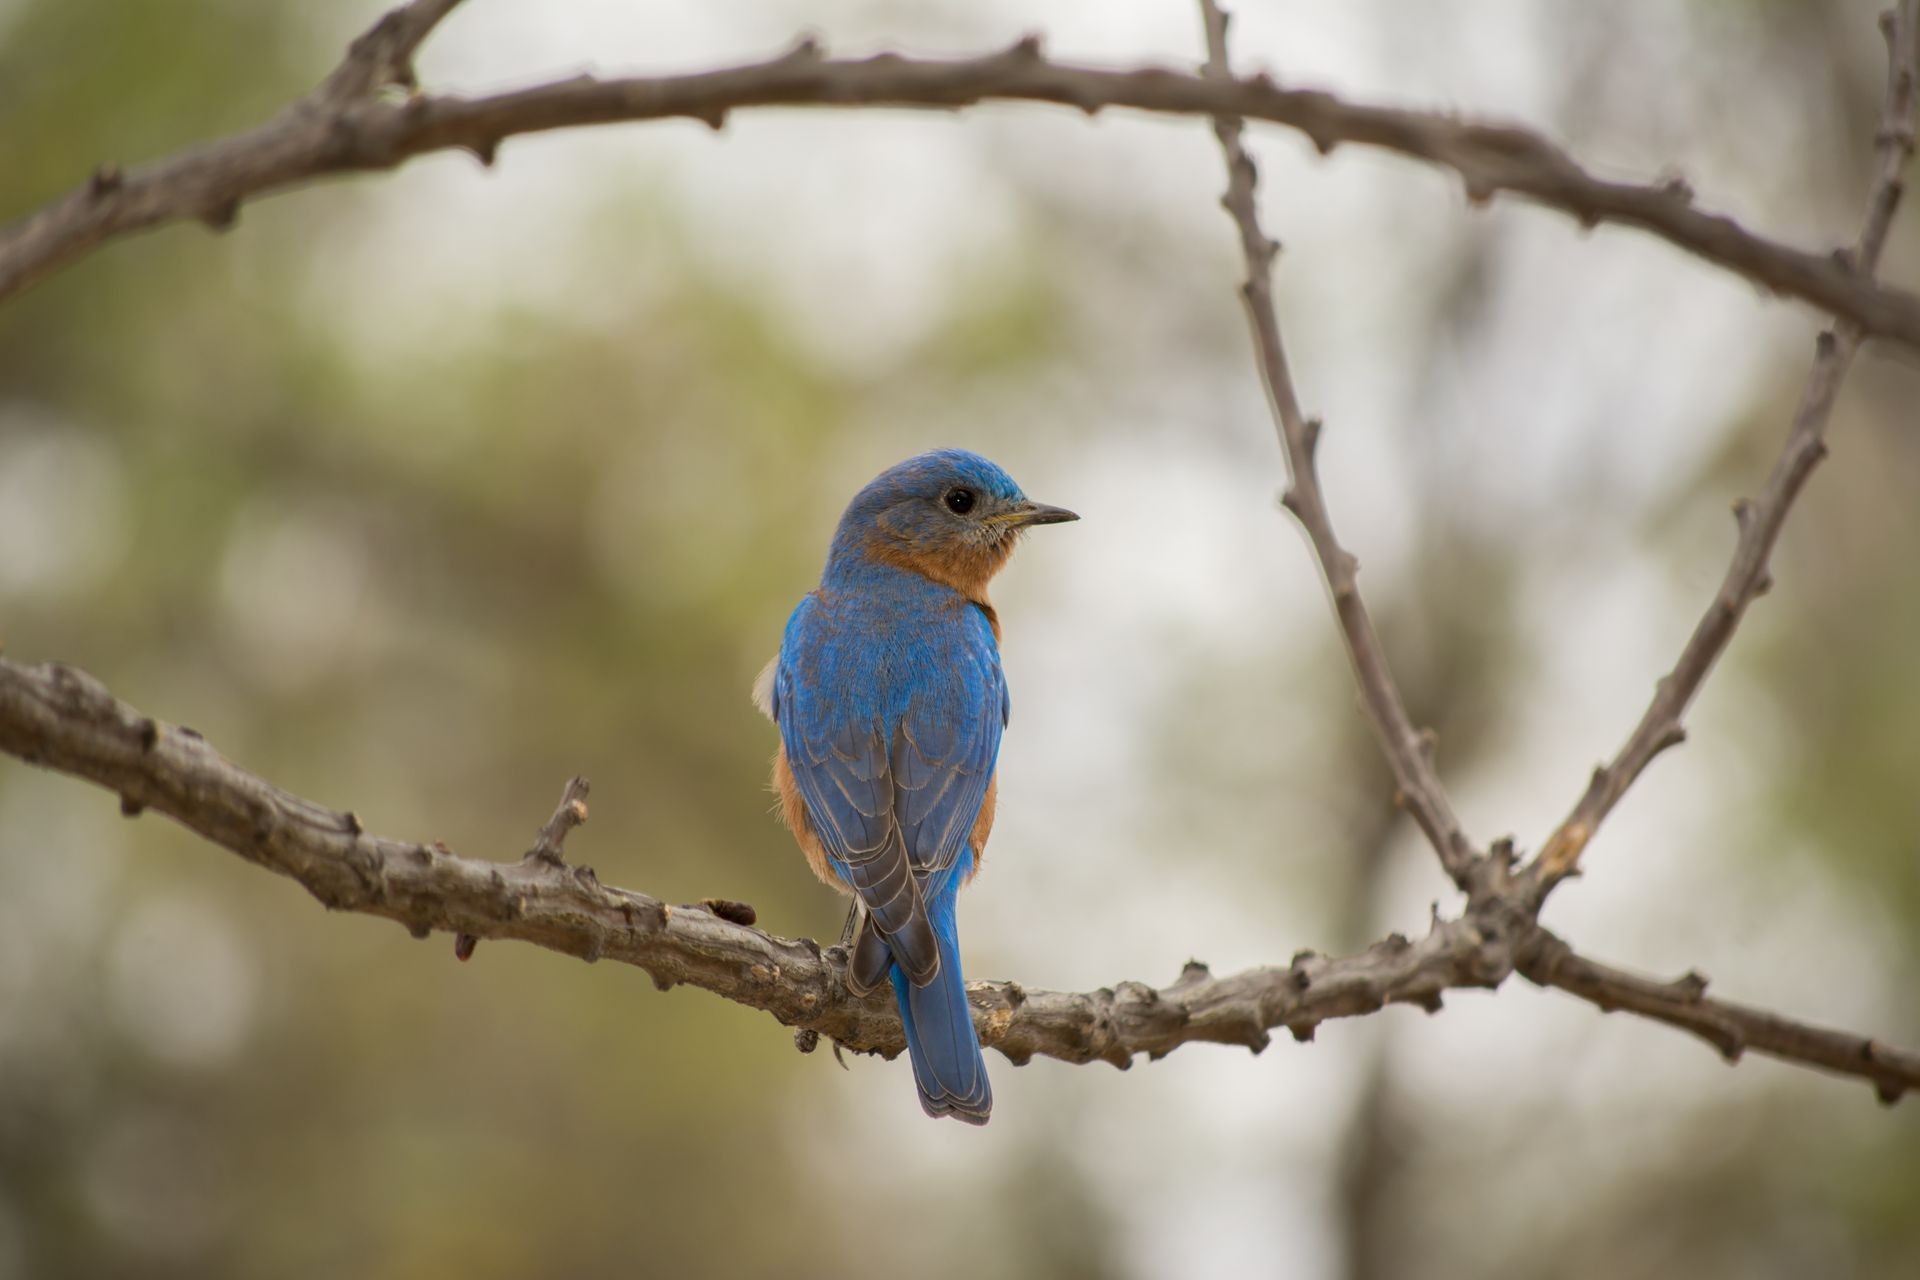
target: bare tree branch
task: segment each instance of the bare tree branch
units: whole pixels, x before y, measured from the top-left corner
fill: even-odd
[[[1870,1081],[1883,1104],[1892,1105],[1909,1089],[1920,1087],[1920,1054],[1894,1048],[1866,1037],[1787,1019],[1762,1009],[1705,997],[1707,979],[1694,970],[1669,983],[1645,978],[1578,956],[1565,942],[1543,928],[1537,928],[1516,959],[1520,971],[1533,982],[1571,993],[1608,1012],[1623,1010],[1685,1030],[1713,1045],[1732,1064],[1748,1051]]]
[[[320,100],[341,108],[391,85],[409,89],[418,87],[411,60],[422,43],[462,0],[410,0],[389,12],[350,45],[347,55],[317,91]]]
[[[1734,506],[1738,535],[1731,565],[1672,670],[1657,683],[1654,696],[1627,741],[1609,763],[1596,769],[1583,796],[1550,837],[1526,874],[1536,909],[1559,881],[1572,874],[1598,826],[1659,752],[1685,739],[1681,718],[1730,641],[1748,606],[1771,586],[1768,561],[1792,505],[1827,450],[1824,435],[1841,385],[1865,335],[1859,326],[1843,321],[1834,333],[1823,333],[1782,451],[1757,502],[1739,501]],[[1862,278],[1872,278],[1903,190],[1902,174],[1915,149],[1914,108],[1920,73],[1920,0],[1902,0],[1881,18],[1889,59],[1887,87],[1877,137],[1878,163],[1864,224],[1849,257]]]
[[[1212,125],[1228,164],[1228,188],[1221,202],[1236,224],[1248,270],[1242,293],[1262,377],[1272,407],[1291,482],[1283,501],[1307,533],[1331,594],[1336,617],[1357,678],[1367,714],[1392,771],[1403,803],[1434,847],[1447,873],[1464,890],[1476,855],[1433,768],[1431,742],[1413,726],[1357,585],[1358,560],[1341,546],[1334,531],[1317,473],[1316,452],[1321,423],[1303,416],[1291,377],[1271,292],[1271,266],[1280,246],[1261,230],[1256,207],[1257,168],[1242,144],[1242,120],[1221,114]],[[1219,84],[1232,82],[1226,46],[1227,15],[1211,0],[1199,0],[1209,46],[1206,75]]]
[[[887,54],[860,60],[828,59],[809,40],[781,58],[690,75],[606,79],[583,76],[480,98],[382,94],[389,85],[412,86],[411,54],[458,0],[415,0],[389,14],[353,44],[344,61],[316,90],[254,129],[128,170],[106,163],[80,188],[0,232],[0,301],[115,238],[185,219],[229,227],[243,202],[327,176],[392,168],[427,152],[462,147],[489,163],[503,138],[585,125],[685,118],[721,126],[731,111],[765,107],[885,107],[959,109],[990,101],[1049,103],[1094,112],[1110,106],[1157,113],[1260,120],[1300,131],[1324,152],[1345,142],[1393,152],[1456,172],[1476,204],[1504,191],[1565,213],[1588,225],[1606,222],[1644,230],[1775,293],[1796,297],[1861,329],[1920,349],[1920,297],[1873,283],[1847,263],[1766,240],[1723,216],[1695,209],[1683,183],[1642,185],[1602,181],[1538,133],[1514,126],[1464,122],[1441,114],[1347,102],[1323,91],[1279,88],[1269,77],[1201,77],[1166,69],[1106,70],[1053,63],[1031,37],[1000,53],[958,60],[918,60]]]
[[[60,664],[28,666],[0,657],[0,751],[115,791],[129,817],[151,808],[258,866],[296,880],[328,908],[389,918],[423,939],[436,930],[465,938],[517,939],[592,962],[604,957],[644,969],[662,990],[684,982],[853,1049],[893,1056],[904,1047],[894,1003],[884,992],[856,998],[845,989],[845,950],[769,934],[736,921],[753,915],[743,904],[715,900],[680,906],[601,883],[589,867],[565,864],[560,841],[585,818],[585,780],[571,782],[531,849],[517,861],[496,863],[462,857],[438,842],[405,841],[366,833],[358,816],[297,797],[228,761],[192,730],[160,722],[119,701],[94,677]],[[1289,963],[1218,977],[1194,961],[1166,988],[1129,981],[1084,994],[1034,990],[1013,982],[971,983],[969,994],[981,1040],[1020,1065],[1038,1054],[1073,1063],[1103,1061],[1125,1068],[1139,1053],[1158,1058],[1190,1042],[1214,1042],[1263,1050],[1276,1027],[1306,1041],[1322,1020],[1371,1014],[1393,1003],[1438,1011],[1446,989],[1497,988],[1514,969],[1608,1009],[1626,1009],[1700,1034],[1732,1058],[1740,1047],[1872,1082],[1887,1102],[1920,1085],[1920,1056],[1703,996],[1704,981],[1663,985],[1583,960],[1497,898],[1487,897],[1460,919],[1440,920],[1417,942],[1396,933],[1349,957],[1327,957],[1303,950]]]
[[[408,842],[366,833],[358,816],[294,796],[225,759],[194,731],[147,718],[83,672],[56,663],[30,667],[0,657],[0,751],[117,791],[129,816],[152,809],[251,862],[297,881],[328,908],[393,919],[422,939],[435,930],[476,938],[517,939],[591,961],[606,957],[644,968],[661,987],[691,984],[860,1050],[895,1055],[904,1045],[890,992],[855,997],[845,988],[845,950],[774,936],[735,922],[741,904],[669,905],[649,896],[600,884],[592,869],[563,862],[559,842],[585,817],[583,780],[573,780],[529,853],[510,864],[465,859],[437,842]],[[1490,946],[1472,923],[1450,920],[1416,944],[1396,935],[1353,957],[1329,958],[1303,952],[1289,965],[1216,978],[1194,961],[1171,986],[1157,991],[1134,981],[1086,995],[1028,990],[1015,983],[972,984],[971,997],[982,1041],[1020,1063],[1038,1054],[1075,1062],[1105,1060],[1124,1067],[1139,1052],[1160,1056],[1192,1040],[1265,1047],[1271,1027],[1286,1026],[1305,1039],[1322,1019],[1367,1014],[1396,1001],[1436,1008],[1446,987],[1496,985],[1512,970],[1503,946]]]
[[[1681,1028],[1711,1043],[1732,1063],[1747,1049],[1872,1081],[1882,1102],[1893,1103],[1913,1084],[1920,1058],[1862,1037],[1788,1020],[1762,1010],[1705,998],[1706,980],[1693,972],[1673,983],[1658,982],[1585,959],[1537,923],[1556,846],[1551,843],[1539,862],[1547,873],[1511,875],[1511,843],[1502,840],[1488,857],[1477,852],[1460,827],[1432,764],[1431,741],[1413,728],[1355,583],[1357,565],[1334,536],[1314,458],[1321,424],[1303,417],[1291,379],[1271,290],[1271,267],[1279,246],[1262,231],[1256,208],[1257,169],[1242,144],[1242,121],[1222,115],[1213,124],[1230,172],[1223,206],[1235,220],[1249,272],[1242,290],[1258,360],[1293,482],[1284,501],[1306,530],[1334,598],[1336,614],[1371,723],[1400,789],[1397,799],[1410,809],[1453,881],[1469,894],[1468,917],[1486,924],[1486,936],[1512,945],[1502,958],[1537,983],[1572,993],[1606,1011],[1624,1009]],[[1743,537],[1728,584],[1622,756],[1636,762],[1595,773],[1596,789],[1611,771],[1624,787],[1660,749],[1681,739],[1678,715],[1724,644],[1746,603],[1763,589],[1766,555],[1793,498],[1825,448],[1818,442],[1841,377],[1861,338],[1858,328],[1846,325],[1838,342],[1823,334],[1819,359],[1785,453],[1758,508],[1737,508]],[[1887,105],[1880,136],[1882,164],[1855,259],[1871,274],[1900,194],[1899,173],[1914,144],[1910,119],[1920,47],[1914,35],[1920,0],[1906,0],[1885,22],[1891,57]],[[1208,43],[1208,76],[1229,79],[1228,18],[1215,0],[1199,0]]]

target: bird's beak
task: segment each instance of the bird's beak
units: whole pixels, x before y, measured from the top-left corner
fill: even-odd
[[[1028,502],[1012,514],[1015,527],[1026,527],[1047,524],[1053,524],[1077,521],[1080,517],[1075,512],[1056,506]]]

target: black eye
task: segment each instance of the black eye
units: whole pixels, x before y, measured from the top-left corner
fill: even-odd
[[[973,490],[963,487],[950,490],[943,497],[944,505],[955,514],[964,515],[971,511],[976,503],[976,495]]]

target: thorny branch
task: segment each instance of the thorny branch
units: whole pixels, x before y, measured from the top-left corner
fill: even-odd
[[[1434,846],[1449,876],[1465,890],[1475,855],[1433,767],[1429,743],[1412,724],[1357,586],[1358,560],[1341,546],[1333,530],[1317,471],[1316,452],[1321,424],[1303,416],[1288,366],[1271,292],[1271,267],[1279,246],[1260,227],[1255,202],[1257,170],[1241,141],[1242,121],[1223,114],[1212,125],[1227,160],[1229,184],[1222,203],[1236,224],[1249,270],[1242,291],[1262,377],[1276,421],[1291,481],[1283,501],[1306,531],[1322,570],[1370,720],[1394,776],[1401,800]],[[1227,15],[1211,0],[1200,0],[1208,44],[1207,76],[1223,83],[1232,79],[1226,48]]]
[[[1514,965],[1532,981],[1577,995],[1606,1010],[1625,1009],[1688,1031],[1715,1045],[1730,1062],[1750,1048],[1834,1069],[1888,1052],[1874,1041],[1787,1022],[1766,1011],[1704,999],[1706,981],[1694,973],[1670,984],[1651,981],[1584,959],[1538,924],[1538,914],[1552,885],[1571,872],[1594,827],[1656,754],[1684,738],[1679,718],[1730,638],[1748,603],[1767,588],[1767,558],[1795,496],[1825,451],[1822,435],[1842,378],[1863,336],[1848,322],[1820,339],[1815,364],[1783,453],[1759,502],[1735,506],[1741,536],[1726,582],[1615,763],[1597,770],[1587,794],[1528,869],[1514,876],[1510,841],[1480,855],[1460,827],[1432,764],[1431,742],[1414,729],[1354,581],[1358,562],[1338,544],[1314,462],[1321,423],[1303,417],[1288,367],[1271,290],[1272,264],[1279,247],[1260,226],[1256,199],[1257,169],[1242,142],[1242,121],[1223,114],[1213,124],[1229,170],[1223,204],[1236,226],[1249,273],[1241,292],[1292,483],[1283,501],[1305,529],[1329,586],[1339,624],[1370,720],[1400,789],[1396,798],[1410,810],[1451,878],[1468,894],[1468,917],[1487,921],[1492,932],[1521,939],[1511,954]],[[1878,136],[1879,167],[1853,262],[1865,277],[1872,276],[1901,193],[1901,174],[1914,149],[1913,108],[1920,72],[1920,0],[1904,0],[1881,21],[1890,54],[1887,93]],[[1230,79],[1226,38],[1229,20],[1215,0],[1199,0],[1208,45],[1208,75]],[[1882,1078],[1876,1088],[1883,1102],[1896,1102],[1905,1086]]]
[[[1920,349],[1920,297],[1873,283],[1848,263],[1767,240],[1726,217],[1697,209],[1684,182],[1635,185],[1596,178],[1543,136],[1516,126],[1466,122],[1446,115],[1349,102],[1322,91],[1282,88],[1265,74],[1243,79],[1198,76],[1170,69],[1107,70],[1057,63],[1030,37],[999,53],[954,60],[920,60],[887,53],[864,59],[829,59],[810,39],[768,61],[696,74],[605,79],[585,75],[481,98],[385,91],[414,88],[411,55],[459,0],[414,0],[389,14],[352,45],[344,61],[318,88],[256,128],[130,169],[106,162],[79,188],[0,232],[0,301],[113,239],[169,223],[196,219],[218,229],[232,225],[243,202],[327,176],[393,168],[419,155],[459,147],[490,163],[504,138],[559,128],[680,118],[721,127],[731,111],[761,107],[961,109],[988,101],[1046,103],[1092,112],[1111,107],[1157,113],[1256,120],[1296,130],[1323,152],[1345,143],[1391,151],[1454,172],[1475,204],[1505,192],[1560,211],[1588,226],[1603,222],[1641,229],[1778,294],[1795,297],[1876,335]]]
[[[531,851],[511,863],[464,858],[439,842],[406,841],[367,833],[359,817],[293,795],[225,759],[194,730],[157,721],[120,701],[91,675],[57,663],[29,666],[0,657],[0,751],[115,791],[129,817],[153,809],[248,861],[299,882],[327,908],[390,918],[421,939],[437,930],[460,938],[517,939],[592,962],[604,957],[646,970],[660,988],[694,985],[852,1049],[892,1057],[904,1047],[894,1003],[884,992],[856,998],[845,987],[846,952],[752,928],[752,908],[719,899],[681,906],[601,883],[590,867],[567,865],[559,845],[567,830],[585,820],[585,780],[571,782]],[[1671,1023],[1706,1039],[1732,1058],[1743,1048],[1868,1081],[1889,1101],[1920,1084],[1920,1055],[1707,998],[1698,977],[1664,985],[1591,963],[1493,901],[1455,920],[1439,919],[1416,941],[1395,933],[1352,956],[1330,957],[1303,950],[1288,963],[1218,977],[1196,961],[1162,989],[1131,981],[1085,993],[1043,991],[1008,982],[970,984],[969,995],[982,1043],[1021,1065],[1037,1056],[1126,1067],[1141,1053],[1157,1058],[1195,1041],[1261,1049],[1278,1027],[1305,1041],[1323,1020],[1371,1014],[1392,1003],[1439,1011],[1445,990],[1498,987],[1515,968],[1556,969],[1564,987],[1605,1008],[1621,1008]]]
[[[1624,745],[1610,762],[1596,769],[1584,794],[1550,837],[1525,875],[1535,911],[1558,882],[1576,871],[1581,854],[1603,820],[1656,755],[1685,739],[1681,718],[1732,637],[1749,605],[1772,586],[1767,563],[1792,505],[1827,450],[1824,435],[1841,385],[1865,335],[1857,325],[1842,321],[1834,332],[1820,334],[1814,359],[1784,445],[1759,498],[1734,504],[1738,533],[1731,565],[1672,670],[1658,681],[1653,698]],[[1902,175],[1915,150],[1914,107],[1920,88],[1920,0],[1902,0],[1880,20],[1888,51],[1887,85],[1876,141],[1877,167],[1862,228],[1848,259],[1862,280],[1872,278],[1904,189]]]
[[[1418,942],[1395,934],[1350,957],[1298,953],[1291,962],[1218,978],[1196,961],[1165,989],[1129,982],[1085,994],[1028,990],[1013,982],[973,984],[969,993],[982,1042],[1021,1064],[1035,1055],[1124,1066],[1198,1040],[1264,1048],[1274,1027],[1308,1040],[1319,1022],[1406,1002],[1437,1012],[1447,989],[1496,988],[1514,971],[1610,1010],[1624,1010],[1694,1033],[1732,1061],[1748,1050],[1869,1082],[1887,1103],[1920,1084],[1920,1054],[1707,996],[1699,975],[1660,983],[1586,959],[1536,922],[1546,891],[1573,867],[1593,828],[1656,753],[1679,738],[1679,717],[1766,578],[1766,560],[1793,498],[1824,451],[1821,438],[1842,374],[1864,338],[1881,334],[1920,348],[1920,300],[1870,279],[1900,194],[1899,171],[1911,152],[1920,0],[1903,0],[1887,22],[1891,75],[1868,223],[1851,255],[1836,261],[1771,243],[1692,207],[1684,187],[1604,183],[1532,132],[1363,105],[1230,75],[1224,14],[1205,0],[1210,64],[1201,77],[1166,70],[1102,71],[1051,63],[1031,38],[1000,54],[954,61],[827,60],[810,41],[771,62],[696,75],[602,81],[588,76],[480,99],[388,93],[416,89],[412,56],[460,0],[412,0],[384,16],[315,90],[257,129],[128,172],[103,164],[84,188],[0,233],[0,301],[115,237],[190,217],[225,228],[245,200],[334,173],[391,168],[418,154],[461,146],[488,162],[505,136],[578,125],[684,117],[721,127],[729,110],[754,106],[890,106],[958,108],[989,100],[1049,102],[1093,112],[1107,106],[1210,117],[1229,164],[1227,197],[1250,269],[1243,295],[1292,481],[1287,497],[1322,566],[1367,708],[1407,806],[1468,898],[1460,918],[1435,920]],[[1354,582],[1358,565],[1335,538],[1313,458],[1320,425],[1301,414],[1274,314],[1269,271],[1276,249],[1256,220],[1255,170],[1240,141],[1246,118],[1304,131],[1324,152],[1342,141],[1380,147],[1455,170],[1476,202],[1506,190],[1591,222],[1638,226],[1770,289],[1809,301],[1840,319],[1837,334],[1823,340],[1785,451],[1759,501],[1737,509],[1742,532],[1727,582],[1638,729],[1531,868],[1514,875],[1509,841],[1482,855],[1464,834],[1433,768],[1430,742],[1411,725]],[[608,956],[646,970],[663,990],[684,982],[774,1015],[809,1049],[822,1034],[849,1048],[893,1056],[903,1047],[896,1013],[883,994],[857,999],[845,989],[845,951],[758,931],[751,906],[718,898],[682,906],[601,884],[590,868],[565,863],[564,839],[586,819],[586,780],[572,779],[529,852],[512,864],[465,859],[443,846],[368,835],[357,817],[293,796],[224,759],[190,729],[163,724],[118,701],[94,678],[57,663],[29,668],[0,657],[0,751],[117,791],[129,818],[151,807],[248,860],[298,881],[326,906],[392,918],[418,937],[450,931],[463,959],[482,938],[519,939],[591,961]]]

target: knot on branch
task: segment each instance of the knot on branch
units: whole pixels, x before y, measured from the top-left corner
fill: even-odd
[[[824,59],[823,44],[815,34],[808,32],[800,35],[790,49],[780,58],[780,65],[789,68],[816,65]]]
[[[1658,189],[1661,193],[1679,204],[1689,205],[1694,201],[1696,192],[1688,180],[1682,175],[1675,173],[1665,177],[1660,181]]]
[[[1020,67],[1038,64],[1044,61],[1043,37],[1037,33],[1026,33],[1015,41],[1002,55],[1002,59],[1011,66]]]
[[[752,927],[758,922],[757,910],[750,904],[732,899],[720,898],[701,899],[698,905],[717,917],[734,924]]]
[[[588,781],[584,776],[575,776],[566,784],[561,798],[552,815],[539,831],[535,843],[523,856],[523,864],[540,864],[564,870],[563,844],[569,832],[587,821],[588,811],[585,801],[590,789]]]

